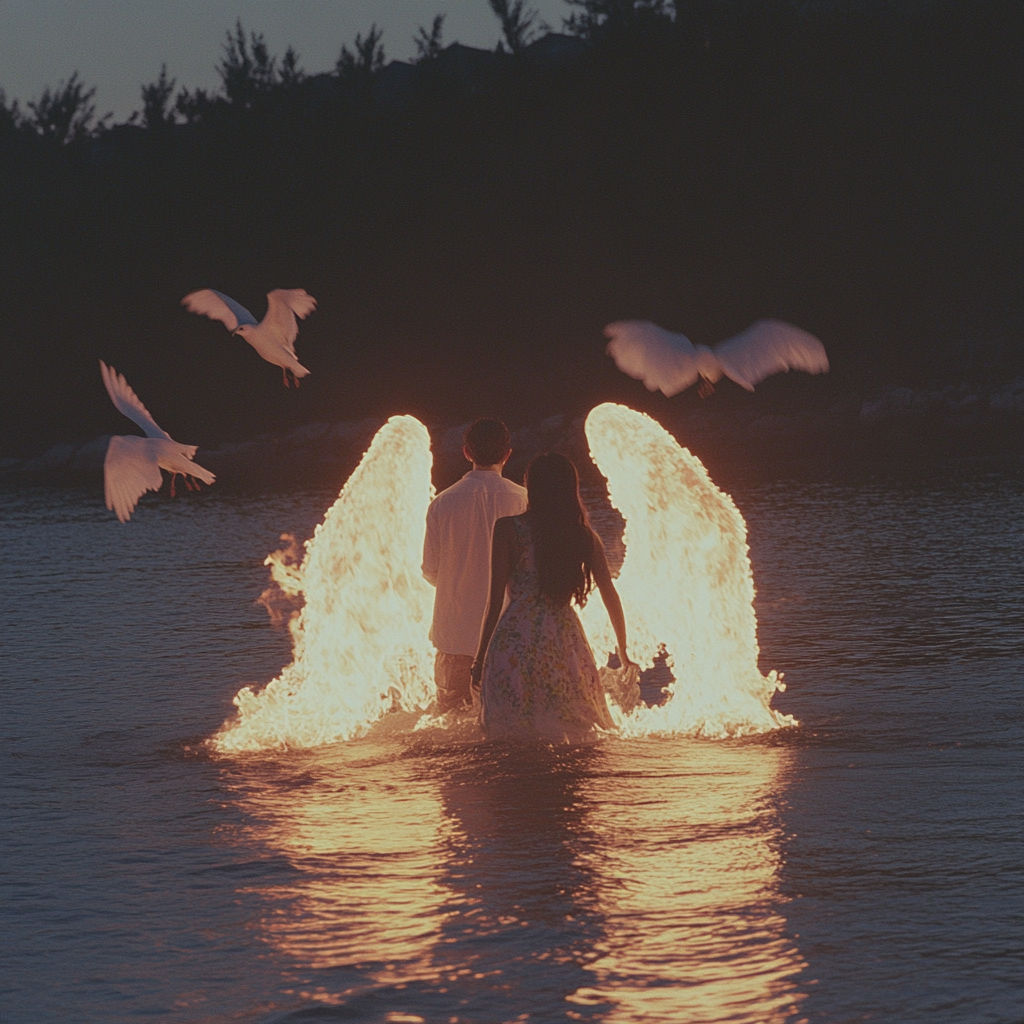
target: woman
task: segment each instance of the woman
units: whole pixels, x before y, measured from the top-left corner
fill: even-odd
[[[528,509],[523,515],[498,519],[493,530],[491,577],[488,605],[472,670],[473,686],[481,686],[482,722],[488,737],[540,738],[553,742],[579,742],[613,725],[593,655],[571,601],[582,607],[595,582],[611,619],[623,668],[629,666],[623,610],[610,575],[602,542],[590,526],[579,495],[577,470],[563,455],[553,453],[535,457],[527,471]],[[507,587],[509,604],[502,614]]]

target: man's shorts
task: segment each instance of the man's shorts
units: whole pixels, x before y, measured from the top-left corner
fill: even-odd
[[[474,705],[471,690],[471,669],[474,659],[472,655],[450,654],[438,650],[435,659],[435,681],[437,689],[438,712],[443,713],[459,708],[469,709]]]

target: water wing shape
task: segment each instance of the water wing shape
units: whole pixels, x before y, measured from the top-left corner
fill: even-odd
[[[146,439],[133,436],[114,436],[110,439],[104,462],[104,479],[106,508],[115,512],[120,523],[127,522],[142,495],[148,491],[158,491],[162,485],[162,476],[158,461],[156,447]]]
[[[607,480],[610,500],[625,518],[625,559],[617,583],[627,618],[630,651],[637,662],[650,666],[661,645],[668,649],[676,679],[670,700],[658,708],[640,704],[628,714],[612,708],[624,734],[675,733],[713,737],[737,736],[793,724],[793,720],[768,706],[780,683],[774,671],[766,677],[759,673],[753,579],[747,551],[745,524],[733,501],[712,482],[702,464],[651,417],[610,402],[593,409],[584,426],[593,459]],[[599,601],[589,601],[581,616],[596,653],[614,651],[615,639]]]
[[[741,333],[718,345],[713,350],[720,363],[724,374],[748,390],[753,392],[755,384],[776,373],[792,370],[801,370],[814,374],[827,372],[830,365],[823,345],[816,337],[797,327],[779,320],[766,319],[758,321]]]
[[[295,356],[294,344],[298,331],[297,317],[303,319],[316,309],[316,300],[303,289],[275,289],[267,294],[268,310],[264,322],[274,326],[275,334],[293,357]]]
[[[212,319],[221,321],[232,333],[241,325],[257,325],[258,321],[245,307],[222,292],[211,289],[202,289],[186,295],[182,300],[182,304],[191,312],[207,316]]]
[[[147,437],[171,440],[170,435],[160,428],[123,376],[100,360],[101,375],[107,391],[115,407],[143,430]]]
[[[606,350],[614,360],[618,368],[633,378],[641,380],[650,391],[659,390],[670,397],[691,386],[697,381],[699,375],[695,348],[686,336],[668,331],[649,321],[631,320],[609,323],[603,331],[610,340]]]
[[[288,590],[302,592],[306,604],[292,625],[294,661],[259,693],[246,686],[233,698],[239,712],[211,740],[220,752],[315,746],[362,735],[393,706],[412,711],[426,707],[434,697],[433,670],[434,649],[428,638],[434,591],[422,578],[420,568],[427,507],[432,497],[430,440],[426,428],[412,416],[395,416],[383,426],[309,542],[301,568],[284,567]],[[267,562],[277,568],[273,555]]]

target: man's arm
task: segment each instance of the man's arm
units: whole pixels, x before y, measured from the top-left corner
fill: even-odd
[[[423,562],[421,568],[423,576],[431,585],[436,587],[439,567],[439,544],[436,512],[435,514],[433,503],[428,509],[426,520],[426,528],[424,542]]]

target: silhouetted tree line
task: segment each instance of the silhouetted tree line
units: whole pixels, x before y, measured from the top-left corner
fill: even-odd
[[[830,379],[783,378],[765,385],[751,401],[830,402],[873,381],[1005,377],[1021,373],[1021,3],[1006,0],[847,5],[763,0],[573,0],[564,32],[552,32],[523,0],[489,0],[503,34],[495,52],[443,41],[443,14],[418,32],[413,62],[388,61],[377,26],[341,48],[334,71],[309,75],[291,48],[280,58],[240,23],[226,36],[216,92],[179,88],[166,69],[141,91],[141,110],[123,125],[96,115],[94,93],[76,75],[25,106],[0,98],[0,249],[4,310],[3,431],[5,454],[38,450],[58,440],[125,428],[106,400],[95,364],[100,356],[124,372],[173,436],[204,444],[296,425],[410,411],[435,422],[492,410],[515,421],[562,411],[574,416],[602,399],[626,400],[668,420],[691,396],[667,402],[617,373],[603,354],[602,325],[610,319],[643,316],[712,344],[760,316],[780,316],[822,336],[834,360]],[[321,304],[299,333],[299,355],[314,373],[295,395],[241,342],[177,306],[182,294],[204,286],[219,287],[263,315],[263,293],[274,287],[306,287]],[[710,401],[734,400],[726,387]]]

